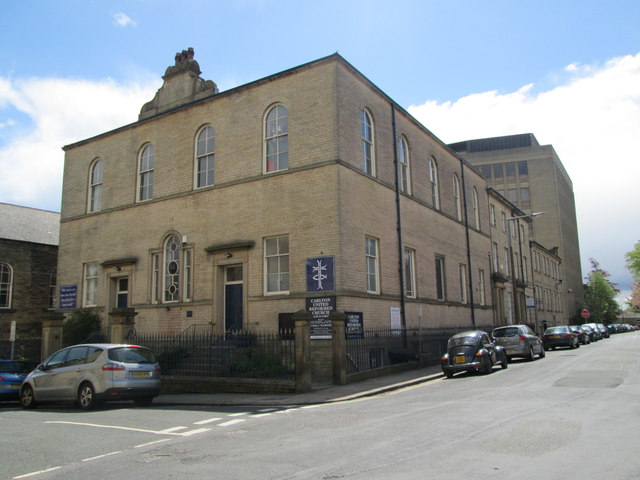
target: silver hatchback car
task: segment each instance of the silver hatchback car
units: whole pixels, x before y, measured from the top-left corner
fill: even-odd
[[[20,401],[23,408],[33,408],[40,402],[74,401],[82,409],[90,409],[101,401],[132,400],[141,405],[150,404],[160,391],[161,382],[160,365],[150,349],[134,345],[116,344],[87,344],[68,347],[56,352],[41,364],[24,379],[20,391]]]
[[[496,328],[492,331],[492,336],[495,340],[496,344],[503,347],[509,359],[516,357],[523,357],[533,362],[536,354],[541,358],[545,357],[545,350],[542,340],[537,336],[533,330],[526,325],[510,325]]]

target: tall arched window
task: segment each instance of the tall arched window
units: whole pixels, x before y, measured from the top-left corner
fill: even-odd
[[[267,173],[288,169],[288,110],[284,105],[278,104],[271,108],[268,112],[265,118],[265,162],[264,171]]]
[[[215,149],[215,132],[212,126],[207,126],[202,128],[197,136],[196,147],[195,172],[195,180],[196,188],[206,187],[214,184]]]
[[[474,220],[474,225],[475,229],[479,230],[480,228],[479,202],[478,193],[476,187],[473,187],[472,194],[472,205]]]
[[[11,308],[12,290],[13,276],[13,272],[12,268],[9,264],[5,263],[0,263],[0,309],[4,308],[6,309]]]
[[[453,191],[456,214],[457,221],[462,221],[462,211],[460,193],[460,186],[458,177],[455,173],[453,176]]]
[[[180,248],[181,242],[178,235],[172,235],[165,240],[164,251],[164,280],[163,284],[164,298],[164,302],[176,302],[179,300],[180,286]]]
[[[409,149],[408,144],[405,137],[401,136],[399,144],[399,177],[400,191],[404,193],[411,194],[410,168],[409,157]]]
[[[438,174],[437,163],[433,157],[429,159],[429,172],[431,188],[432,201],[432,205],[435,209],[440,210],[439,195]]]
[[[362,153],[362,168],[365,173],[375,176],[374,138],[374,129],[371,117],[368,111],[363,109],[361,113],[361,131]]]
[[[93,163],[90,169],[90,174],[88,198],[88,212],[95,212],[101,210],[102,206],[103,175],[103,163],[101,159],[97,159]]]
[[[140,155],[139,162],[138,194],[138,200],[141,201],[150,200],[153,196],[154,166],[155,168],[155,147],[151,144],[147,144],[142,150]]]

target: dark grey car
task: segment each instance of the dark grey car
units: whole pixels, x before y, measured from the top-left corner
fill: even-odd
[[[492,335],[497,345],[503,346],[508,358],[521,357],[533,361],[536,355],[540,358],[545,357],[545,349],[542,341],[531,328],[526,325],[510,325],[497,328],[493,330]]]

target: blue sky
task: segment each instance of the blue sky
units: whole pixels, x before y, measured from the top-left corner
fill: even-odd
[[[0,20],[0,201],[59,211],[63,158],[62,146],[135,121],[141,105],[151,99],[161,84],[161,76],[177,51],[193,46],[205,79],[213,79],[222,91],[333,53],[339,53],[445,142],[532,131],[541,143],[553,145],[574,182],[584,274],[588,273],[590,256],[597,259],[624,291],[631,282],[623,258],[640,238],[637,193],[640,164],[636,142],[640,128],[640,0],[538,0],[456,0],[336,1],[244,0],[171,2],[164,0],[90,1],[4,0]]]

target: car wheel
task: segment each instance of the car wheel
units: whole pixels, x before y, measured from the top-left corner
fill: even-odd
[[[506,354],[504,352],[503,354],[501,364],[501,368],[504,369],[508,368],[508,358]]]
[[[488,357],[485,357],[484,368],[484,373],[487,374],[491,373],[493,366],[492,360],[491,360],[490,356],[486,356]]]
[[[88,410],[92,408],[96,405],[95,391],[93,387],[90,383],[86,382],[80,386],[78,391],[77,402],[79,408],[84,410]]]
[[[533,346],[530,346],[529,351],[529,355],[528,353],[527,360],[529,361],[533,361],[535,360],[535,356]]]
[[[570,347],[569,345],[570,349],[575,349],[576,347],[575,343],[573,342],[571,342]]]
[[[542,345],[540,350],[539,357],[540,358],[544,358],[546,354],[545,351],[545,349]]]
[[[451,372],[445,372],[445,376],[448,378],[452,378],[454,374]]]
[[[20,394],[20,402],[22,407],[26,409],[32,409],[36,407],[36,401],[34,395],[33,388],[27,384],[22,387]]]

